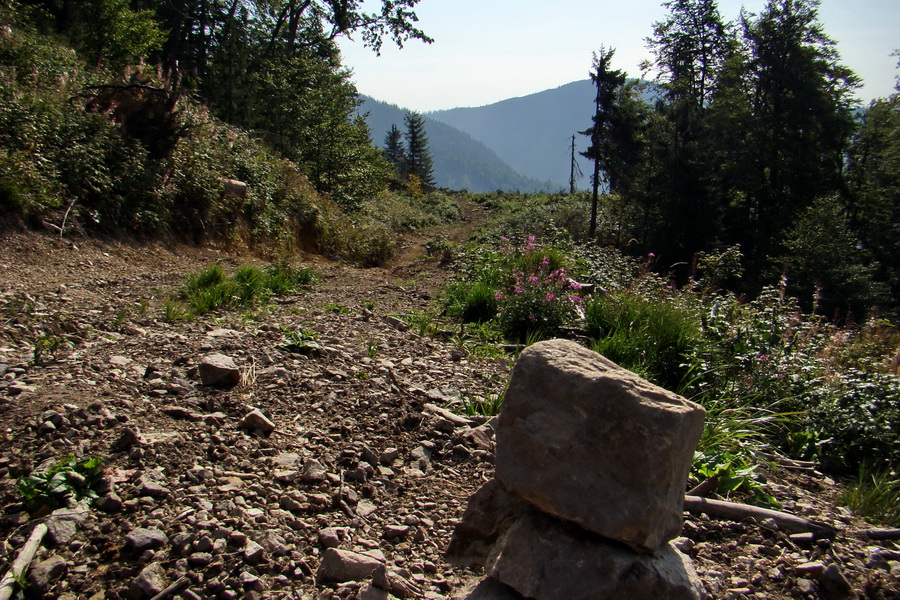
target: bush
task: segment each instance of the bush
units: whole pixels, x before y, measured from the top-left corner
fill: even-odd
[[[172,302],[166,304],[166,319],[171,322],[190,317],[203,315],[221,308],[253,307],[262,304],[273,295],[282,295],[294,292],[299,286],[310,284],[318,278],[311,268],[293,268],[282,262],[272,264],[263,269],[250,265],[240,266],[231,277],[227,276],[221,266],[216,264],[198,273],[190,274],[180,293],[181,298],[187,302],[187,309],[183,310]]]
[[[452,282],[445,288],[443,301],[445,314],[458,319],[464,323],[484,323],[495,318],[498,311],[497,289],[485,282],[476,281],[474,282]]]
[[[676,390],[693,368],[691,357],[701,340],[700,319],[682,304],[676,304],[675,299],[665,300],[649,299],[630,293],[620,292],[604,296],[597,296],[586,303],[584,310],[587,334],[593,339],[592,348],[619,365],[636,372],[663,387]]]
[[[832,469],[851,472],[861,467],[864,463],[900,465],[900,381],[893,375],[849,369],[837,376],[827,377],[807,393],[805,400],[810,407],[806,425],[807,431],[816,443],[816,456],[823,464]]]

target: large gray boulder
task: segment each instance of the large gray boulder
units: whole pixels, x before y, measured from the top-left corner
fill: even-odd
[[[564,523],[555,518],[537,513],[529,513],[516,521],[505,533],[494,547],[485,567],[486,574],[511,587],[524,596],[541,600],[620,600],[700,600],[702,585],[689,559],[668,543],[652,553],[636,553],[623,544],[605,539],[570,523]]]
[[[653,551],[677,536],[681,528],[685,484],[692,457],[703,428],[704,408],[650,383],[592,351],[566,339],[536,343],[522,353],[513,370],[496,431],[496,476],[508,491],[548,514],[573,522],[604,537],[623,542],[639,552]]]

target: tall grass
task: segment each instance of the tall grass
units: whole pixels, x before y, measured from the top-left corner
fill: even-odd
[[[900,478],[897,473],[884,468],[878,469],[865,462],[860,468],[858,482],[850,487],[844,495],[844,501],[851,510],[870,521],[874,523],[890,527],[900,527]]]
[[[180,293],[181,298],[187,305],[182,311],[172,303],[167,304],[166,311],[167,320],[176,320],[203,315],[220,309],[247,308],[260,305],[273,295],[283,295],[293,293],[301,286],[315,281],[317,277],[312,269],[303,267],[295,268],[283,263],[275,263],[263,269],[250,265],[240,266],[230,278],[218,263],[189,276]]]
[[[699,317],[684,306],[668,301],[653,300],[625,292],[595,297],[585,304],[585,326],[588,336],[593,339],[592,349],[616,363],[637,373],[668,389],[674,389],[681,384],[691,369],[690,358],[701,339],[701,325]]]

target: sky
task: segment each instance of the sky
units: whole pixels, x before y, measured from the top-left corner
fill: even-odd
[[[645,39],[652,34],[652,24],[667,15],[659,0],[433,0],[421,0],[417,6],[418,26],[435,40],[431,45],[416,40],[407,42],[402,50],[386,39],[380,57],[362,46],[360,38],[340,41],[344,65],[349,68],[360,93],[404,108],[423,112],[459,107],[483,106],[506,99],[531,94],[588,78],[592,54],[602,46],[616,50],[612,65],[633,77],[640,77],[640,61],[650,58]],[[890,54],[900,47],[900,0],[822,0],[818,15],[827,35],[836,41],[843,65],[850,67],[864,82],[857,94],[864,101],[887,96],[894,91],[898,59]],[[742,6],[751,13],[761,13],[767,0],[719,0],[719,10],[724,20],[737,19]],[[365,0],[364,7],[381,5],[377,0]]]

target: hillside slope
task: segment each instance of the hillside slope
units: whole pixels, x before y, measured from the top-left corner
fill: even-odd
[[[442,122],[426,117],[426,129],[429,140],[429,145],[434,161],[434,176],[439,187],[480,193],[498,190],[528,192],[553,190],[552,184],[523,175],[511,168],[491,150],[472,136]],[[403,130],[406,110],[362,95],[363,103],[357,110],[366,117],[373,143],[382,148],[385,135],[393,123]]]
[[[442,554],[468,499],[494,472],[495,439],[482,418],[447,420],[440,409],[459,410],[464,399],[498,394],[509,375],[509,361],[461,356],[454,343],[407,331],[393,315],[422,312],[448,272],[437,259],[415,256],[391,269],[358,269],[314,259],[323,281],[254,314],[227,312],[169,324],[162,316],[163,301],[193,273],[216,261],[230,271],[246,260],[212,249],[114,242],[31,234],[5,234],[0,241],[8,253],[0,299],[0,398],[0,503],[1,561],[10,561],[35,526],[16,491],[16,480],[69,454],[103,457],[107,470],[100,502],[47,518],[56,545],[40,550],[31,579],[47,598],[149,598],[179,580],[188,590],[171,598],[298,598],[387,597],[383,581],[354,571],[339,583],[320,577],[328,550],[377,556],[393,576],[387,584],[399,598],[457,599],[473,571],[448,565]],[[680,545],[691,556],[708,597],[783,600],[799,598],[898,598],[896,551],[862,536],[867,525],[835,505],[840,487],[819,473],[773,466],[767,488],[788,510],[838,526],[837,538],[818,540],[768,526],[688,515]],[[197,364],[211,352],[231,356],[243,373],[241,384],[230,389],[203,384]],[[321,351],[304,354],[286,345],[286,333],[303,330],[318,335]],[[36,362],[32,345],[41,331],[65,342]],[[266,433],[245,420],[255,407],[269,419],[274,430]],[[834,573],[846,578],[846,595],[832,595]]]

